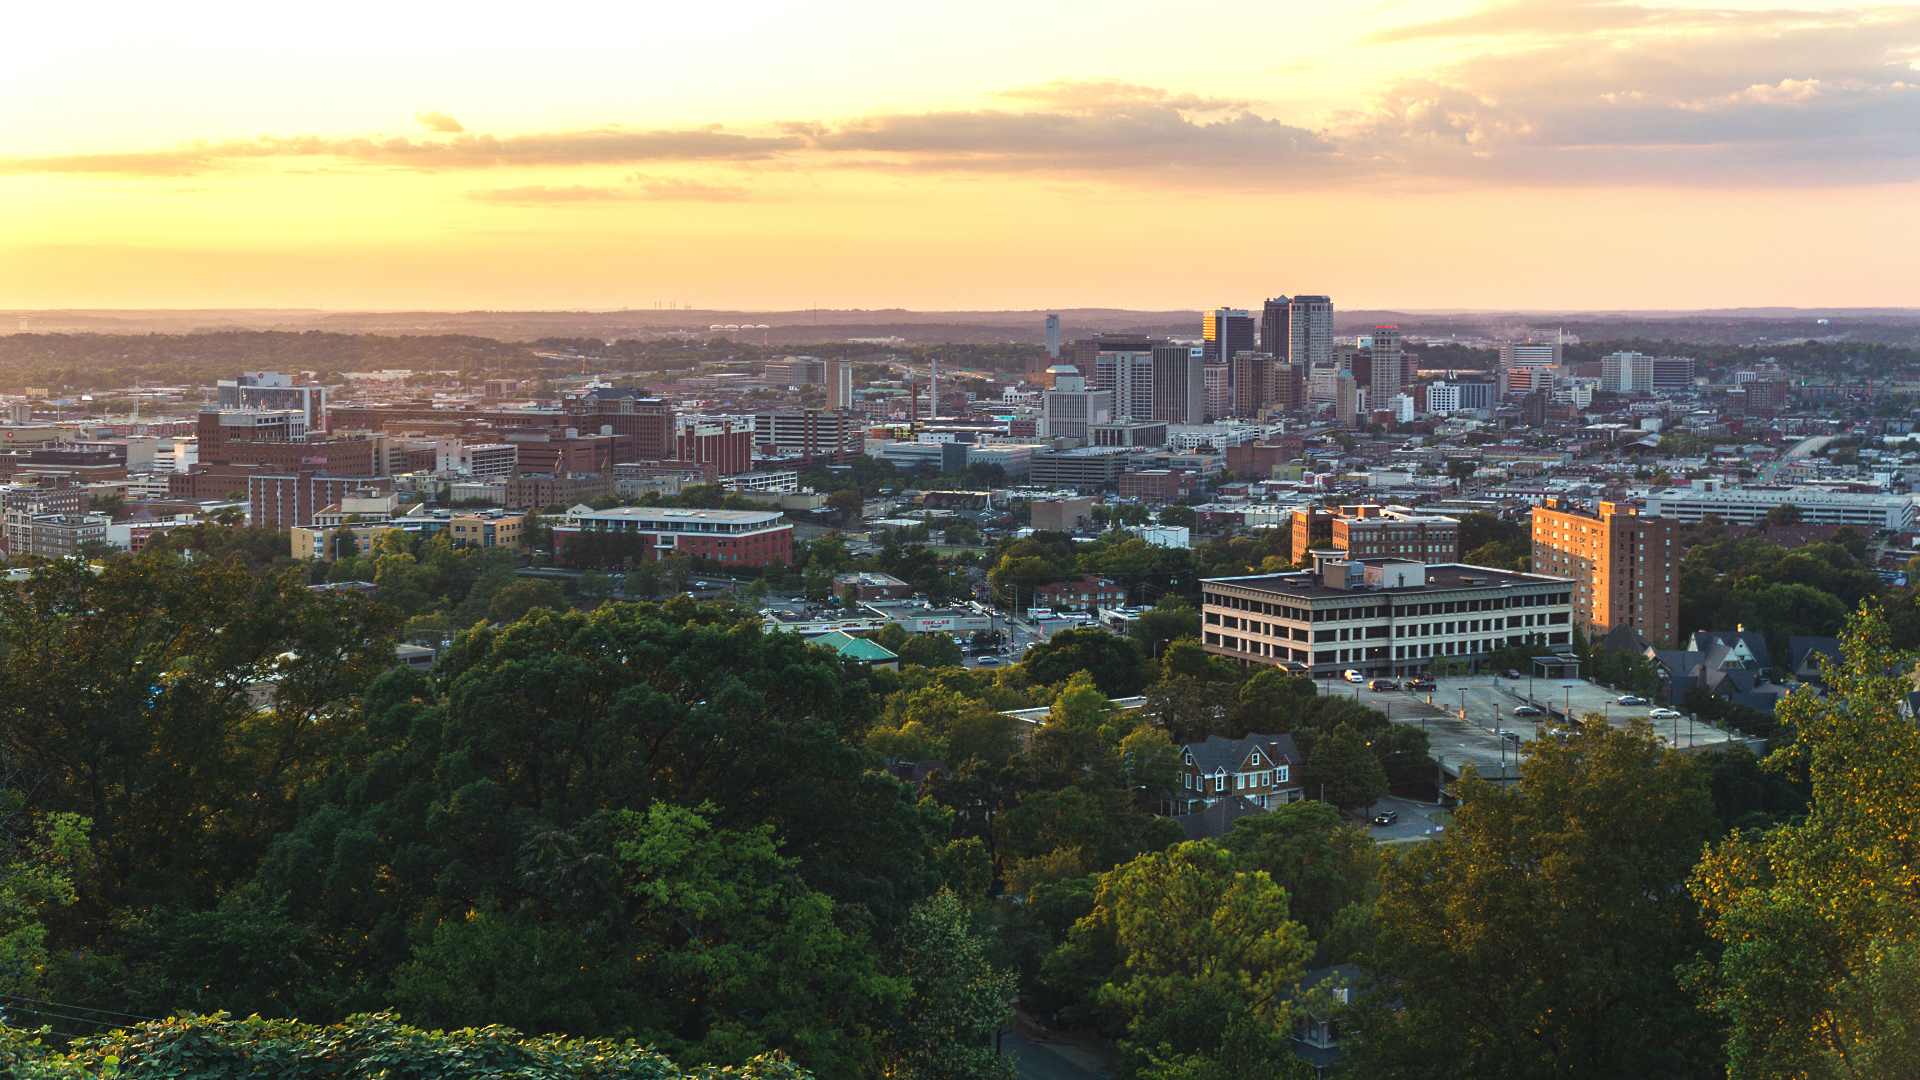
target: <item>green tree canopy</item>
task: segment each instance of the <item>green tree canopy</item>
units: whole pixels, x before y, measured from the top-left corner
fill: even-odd
[[[1914,657],[1890,649],[1886,621],[1870,606],[1853,619],[1842,642],[1845,662],[1829,675],[1830,697],[1796,691],[1777,711],[1794,739],[1768,758],[1769,769],[1807,776],[1812,796],[1804,819],[1726,838],[1700,863],[1689,883],[1721,954],[1698,968],[1696,981],[1706,1004],[1728,1025],[1727,1075],[1735,1080],[1781,1077],[1879,1080],[1911,1075],[1920,1046],[1920,844],[1910,824],[1920,809],[1920,732],[1901,710]]]
[[[1430,1077],[1436,1061],[1463,1075],[1521,1078],[1570,1076],[1704,1076],[1711,1071],[1711,1032],[1699,1023],[1675,976],[1675,969],[1705,942],[1681,884],[1714,824],[1705,775],[1693,762],[1664,750],[1646,724],[1622,730],[1588,722],[1567,740],[1534,742],[1517,784],[1502,787],[1468,775],[1459,784],[1462,804],[1442,838],[1402,850],[1382,872],[1371,965],[1382,985],[1358,1020],[1353,1062],[1364,1076]]]

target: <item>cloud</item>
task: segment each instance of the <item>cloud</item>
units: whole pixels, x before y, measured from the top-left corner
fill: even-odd
[[[1124,106],[1156,105],[1187,112],[1245,111],[1251,109],[1254,103],[1244,99],[1213,98],[1194,95],[1177,95],[1160,88],[1118,81],[1082,81],[1060,80],[1045,84],[1003,91],[1000,96],[1038,102],[1055,108],[1071,110],[1101,110]]]
[[[175,177],[270,161],[277,169],[387,169],[426,172],[581,169],[582,183],[541,187],[507,182],[473,194],[480,201],[529,205],[642,200],[720,202],[750,198],[746,188],[635,174],[617,185],[604,179],[611,169],[719,165],[882,173],[1027,176],[1159,190],[1292,190],[1318,183],[1593,185],[1840,184],[1920,179],[1920,8],[1736,11],[1707,8],[1653,8],[1612,0],[1521,0],[1467,16],[1393,31],[1404,38],[1482,35],[1464,60],[1380,82],[1377,96],[1329,117],[1297,118],[1245,101],[1191,94],[1119,80],[1063,81],[1008,89],[977,109],[881,113],[842,120],[799,119],[751,130],[603,128],[500,136],[438,129],[433,137],[269,137],[141,152],[0,158],[0,172]]]
[[[441,133],[461,133],[465,131],[464,127],[457,119],[443,112],[433,111],[424,111],[416,115],[417,122],[431,131]]]
[[[470,199],[491,204],[519,206],[558,206],[587,204],[654,201],[667,202],[739,202],[752,197],[747,188],[668,178],[657,178],[635,174],[626,178],[626,186],[555,186],[535,185],[476,190],[467,193]]]
[[[428,141],[397,137],[340,138],[315,136],[268,137],[147,152],[0,158],[0,173],[110,173],[141,176],[170,176],[211,171],[246,160],[326,157],[368,165],[427,171],[529,166],[633,165],[650,161],[734,161],[762,159],[803,146],[802,140],[791,135],[759,136],[732,133],[716,128],[632,131],[617,128],[507,136],[464,133],[445,140]]]
[[[856,153],[885,167],[927,170],[1037,172],[1064,174],[1129,174],[1145,184],[1172,173],[1192,178],[1212,170],[1217,178],[1324,172],[1333,162],[1335,147],[1312,130],[1242,111],[1216,120],[1196,120],[1178,108],[1156,103],[1135,103],[1056,111],[960,111],[883,115],[864,118],[814,136],[812,145],[831,154]]]
[[[1372,108],[1342,116],[1332,136],[1344,145],[1363,143],[1383,148],[1376,161],[1419,176],[1496,176],[1523,183],[1787,184],[1872,182],[1920,178],[1920,99],[1905,60],[1920,49],[1920,8],[1872,8],[1832,11],[1733,11],[1705,8],[1650,8],[1604,0],[1502,4],[1470,16],[1390,32],[1400,38],[1476,34],[1489,39],[1469,60],[1390,89]]]
[[[1809,17],[1807,13],[1788,11],[1732,11],[1713,9],[1657,8],[1614,0],[1521,0],[1493,5],[1468,15],[1387,29],[1371,35],[1370,41],[1388,43],[1440,38],[1469,37],[1558,36],[1617,32],[1647,28],[1683,30],[1802,21]]]

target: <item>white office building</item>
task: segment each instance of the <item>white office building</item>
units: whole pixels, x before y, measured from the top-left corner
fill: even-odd
[[[1312,570],[1203,580],[1202,639],[1206,652],[1246,663],[1279,666],[1317,677],[1330,677],[1352,669],[1371,676],[1425,672],[1438,661],[1473,663],[1502,648],[1524,644],[1561,652],[1572,647],[1572,580],[1455,563],[1431,565],[1392,559],[1356,561],[1326,557]]]
[[[1813,487],[1762,486],[1728,486],[1712,480],[1698,480],[1688,487],[1650,490],[1644,493],[1645,515],[1690,523],[1712,516],[1732,524],[1751,525],[1762,523],[1771,509],[1789,504],[1799,508],[1802,523],[1820,525],[1847,525],[1871,531],[1901,532],[1913,528],[1915,515],[1914,498],[1908,495],[1836,491]]]

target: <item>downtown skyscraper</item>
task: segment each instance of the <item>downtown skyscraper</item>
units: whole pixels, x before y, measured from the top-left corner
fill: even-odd
[[[1288,305],[1288,359],[1294,364],[1309,370],[1316,368],[1333,364],[1333,305],[1329,296],[1319,295],[1293,296]]]
[[[1290,339],[1291,301],[1285,294],[1264,300],[1259,329],[1259,349],[1283,362],[1291,360]]]
[[[1219,308],[1204,313],[1202,330],[1205,358],[1209,363],[1228,363],[1238,351],[1256,349],[1256,327],[1254,317],[1244,309]]]
[[[1369,384],[1369,407],[1374,410],[1390,409],[1394,397],[1402,392],[1409,381],[1406,377],[1401,331],[1397,327],[1379,326],[1374,329],[1371,338],[1371,366]]]

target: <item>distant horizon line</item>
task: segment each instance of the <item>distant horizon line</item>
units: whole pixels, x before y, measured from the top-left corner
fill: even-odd
[[[1210,307],[1137,307],[1084,305],[1056,307],[964,308],[893,307],[479,307],[453,308],[417,307],[290,307],[268,306],[212,307],[62,307],[0,308],[0,317],[29,317],[40,315],[187,315],[198,314],[403,315],[487,315],[758,314],[779,315],[808,314],[1037,315],[1094,312],[1147,315],[1198,314],[1215,309]],[[1651,308],[1617,307],[1445,307],[1431,308],[1363,305],[1341,308],[1336,300],[1335,313],[1375,312],[1427,316],[1469,315],[1586,316],[1744,315],[1763,318],[1768,313],[1818,315],[1871,313],[1920,315],[1920,305],[1810,306],[1755,304],[1734,306]]]

